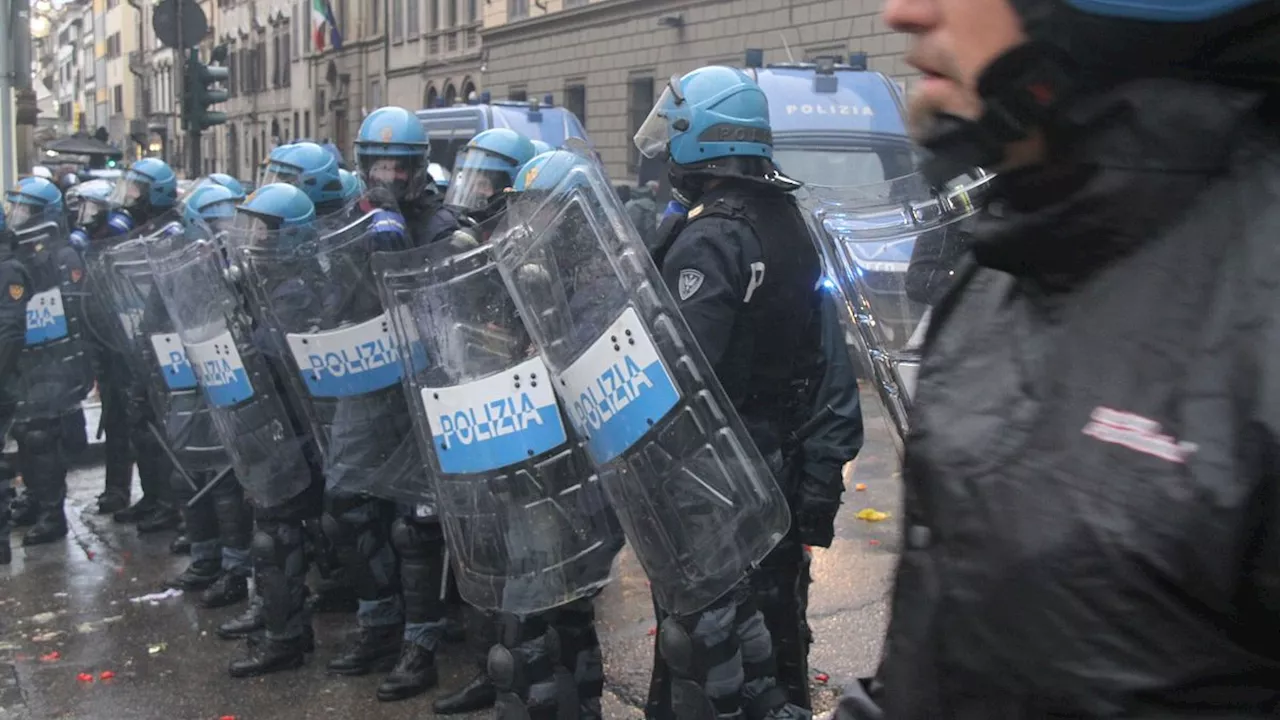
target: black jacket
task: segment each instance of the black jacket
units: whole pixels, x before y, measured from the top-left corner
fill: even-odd
[[[1275,717],[1280,711],[1280,233],[1280,141],[1255,96],[1214,86],[1146,80],[1095,99],[1074,118],[1086,131],[1063,154],[1077,170],[1049,179],[1044,171],[1008,175],[973,230],[973,256],[957,270],[957,284],[935,309],[926,345],[904,465],[906,546],[899,566],[884,665],[885,717],[899,720],[1121,717],[1154,719]]]

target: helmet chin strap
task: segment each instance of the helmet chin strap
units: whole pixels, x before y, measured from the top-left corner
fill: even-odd
[[[920,143],[931,152],[920,170],[931,184],[940,186],[975,167],[997,169],[1005,160],[1007,145],[1028,138],[1036,128],[1049,128],[1056,123],[1062,105],[1076,90],[1074,65],[1066,55],[1050,45],[1036,42],[1025,42],[997,57],[979,78],[978,91],[984,106],[982,116],[976,121],[940,112],[933,135]]]

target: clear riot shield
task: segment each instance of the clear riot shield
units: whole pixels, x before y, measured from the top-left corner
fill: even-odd
[[[227,456],[213,428],[208,406],[182,343],[155,282],[154,272],[148,261],[148,245],[175,241],[171,239],[182,234],[181,225],[166,225],[157,229],[154,235],[135,238],[101,250],[94,265],[95,286],[103,311],[92,317],[114,319],[113,327],[97,329],[115,337],[135,383],[144,387],[155,417],[152,429],[185,471],[219,470],[227,464]]]
[[[401,387],[402,359],[388,319],[383,310],[371,269],[372,252],[408,249],[404,234],[395,234],[386,224],[396,222],[379,210],[363,215],[338,228],[326,222],[327,233],[260,232],[252,237],[232,236],[236,264],[243,268],[255,313],[267,327],[282,360],[288,365],[290,386],[299,411],[307,417],[320,450],[328,489],[332,492],[370,495],[420,504],[429,488],[412,430],[412,418]]]
[[[18,242],[17,257],[25,266],[31,277],[33,291],[27,302],[25,348],[18,358],[21,381],[14,416],[17,421],[58,417],[76,408],[93,386],[93,367],[85,342],[83,267],[79,256],[68,242],[68,230],[63,222],[47,222],[36,226],[13,231]]]
[[[579,164],[547,194],[525,194],[511,205],[512,228],[493,241],[503,277],[545,362],[573,426],[583,438],[628,539],[646,571],[658,604],[673,614],[695,613],[734,588],[788,531],[790,518],[785,498],[691,334],[658,271],[599,167],[593,161]]]
[[[229,455],[237,478],[258,508],[275,507],[303,492],[313,480],[306,454],[308,437],[293,416],[271,362],[262,350],[264,342],[254,334],[255,325],[237,288],[229,278],[224,251],[219,241],[198,240],[190,243],[181,235],[146,245],[147,253],[155,284],[208,403],[215,432]]]
[[[861,361],[883,404],[900,453],[909,426],[908,416],[931,306],[945,291],[966,245],[966,224],[961,222],[973,214],[993,176],[977,170],[971,175],[959,178],[938,192],[919,173],[872,185],[851,187],[826,187],[806,184],[797,194],[824,262],[829,286],[838,293],[845,311],[841,316],[857,347]]]
[[[546,610],[590,595],[609,582],[613,559],[623,543],[621,531],[582,443],[566,428],[549,372],[535,349],[495,264],[488,245],[432,264],[429,247],[400,253],[380,253],[375,260],[386,308],[393,319],[400,347],[422,347],[406,356],[406,388],[415,416],[420,445],[436,489],[436,507],[444,527],[462,597],[477,608],[525,615]]]

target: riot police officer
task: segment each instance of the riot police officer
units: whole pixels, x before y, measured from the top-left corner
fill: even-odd
[[[423,246],[447,238],[457,226],[456,214],[443,204],[443,196],[428,170],[430,147],[428,136],[420,120],[410,110],[389,106],[374,111],[363,121],[355,143],[355,150],[359,172],[370,189],[382,189],[390,193],[406,223],[407,231],[417,246]]]
[[[22,389],[17,398],[13,434],[19,449],[19,465],[30,499],[24,520],[35,520],[23,539],[26,546],[48,543],[67,535],[64,507],[68,461],[87,446],[81,403],[91,386],[91,366],[83,344],[82,321],[84,266],[79,254],[68,243],[62,194],[54,184],[41,178],[26,178],[7,194],[7,220],[17,243],[17,253],[30,275],[28,309],[25,345],[19,356],[17,373],[22,379]]]
[[[820,374],[818,321],[820,262],[791,192],[800,186],[773,167],[768,102],[760,88],[740,70],[712,66],[673,80],[634,139],[646,158],[670,158],[669,181],[692,205],[681,221],[666,224],[668,235],[656,242],[654,257],[685,319],[756,444],[788,495],[794,495],[784,457],[785,443],[810,415]],[[727,596],[739,609],[728,613],[714,605],[692,617],[669,617],[662,621],[658,646],[671,680],[658,668],[649,701],[650,717],[696,717],[708,703],[722,716],[796,717],[806,712],[789,704],[786,692],[776,685],[772,640],[759,611],[752,612],[750,591]],[[770,556],[800,567],[803,548],[791,537]],[[777,584],[777,594],[795,594],[795,575],[771,577],[766,569],[755,584]],[[709,662],[688,662],[696,656],[715,658]],[[694,687],[701,688],[702,698],[690,696]]]
[[[505,211],[508,192],[515,182],[517,174],[538,153],[535,145],[526,137],[508,128],[496,128],[476,134],[459,153],[451,182],[443,202],[459,214],[459,223],[462,229],[482,243],[487,241]]]
[[[108,219],[108,226],[114,235],[125,235],[175,206],[178,198],[176,175],[167,163],[156,158],[146,158],[133,164],[117,182],[109,199],[113,209]]]
[[[6,437],[12,422],[19,387],[18,360],[24,344],[26,324],[26,309],[30,294],[30,277],[22,263],[15,258],[16,238],[8,230],[4,209],[0,206],[0,293],[0,346],[0,439]],[[0,452],[0,566],[11,562],[10,540],[10,500],[11,484],[16,474],[7,456]]]
[[[140,532],[158,532],[179,527],[181,517],[173,503],[171,484],[172,465],[149,428],[154,422],[153,412],[147,403],[125,400],[122,410],[115,410],[121,405],[119,383],[130,382],[119,377],[121,370],[110,348],[102,347],[101,338],[95,338],[98,349],[100,381],[106,376],[110,403],[104,398],[104,426],[125,420],[144,496],[136,503],[112,515],[117,522],[135,524]],[[126,236],[172,210],[177,203],[177,183],[175,175],[167,163],[156,158],[146,158],[133,164],[116,183],[108,202],[111,208],[106,224],[107,236],[104,241]],[[120,487],[109,484],[102,503],[99,511],[104,512],[118,503],[121,496],[127,502],[130,494]],[[102,303],[93,303],[91,312],[102,307]],[[93,327],[106,327],[103,323],[92,322]]]
[[[314,205],[318,218],[323,218],[343,209],[345,192],[338,160],[334,155],[317,144],[308,141],[275,147],[268,157],[263,175],[263,185],[278,183],[292,184],[305,192]]]
[[[189,473],[202,482],[219,482],[205,499],[189,508],[187,504],[195,492],[179,473],[173,473],[174,494],[183,516],[192,563],[170,584],[187,592],[201,592],[199,602],[205,608],[215,608],[234,604],[246,598],[250,570],[249,547],[252,531],[252,517],[241,487],[234,477],[217,478],[215,467],[225,464],[225,459],[207,457],[215,453],[199,452],[199,448],[215,446],[207,408],[197,395],[182,403],[170,402],[174,422],[167,422],[166,427],[175,428],[175,450],[201,463],[201,469]],[[183,210],[183,228],[187,241],[212,240],[234,220],[236,204],[242,199],[229,187],[213,182],[204,182],[186,197]]]
[[[362,675],[377,670],[391,670],[400,654],[403,617],[399,599],[395,555],[390,542],[390,525],[395,513],[394,503],[335,487],[326,492],[321,530],[334,558],[358,597],[357,621],[360,629],[356,642],[328,663],[329,672],[346,675]],[[328,226],[358,219],[352,216],[370,211],[375,214],[373,246],[377,249],[394,250],[406,244],[404,222],[396,211],[352,204],[352,181],[343,182],[343,174],[334,155],[314,143],[302,142],[276,148],[268,159],[263,181],[292,184],[304,192],[315,206],[320,221]],[[347,297],[356,288],[312,288],[316,293]]]
[[[96,512],[101,515],[118,513],[129,506],[134,460],[128,427],[126,390],[129,382],[125,358],[94,330],[106,327],[107,318],[98,323],[93,317],[104,310],[103,305],[91,303],[86,309],[90,320],[88,338],[92,349],[101,410],[99,431],[104,439],[105,488],[98,498]],[[67,202],[77,206],[71,220],[70,243],[83,254],[93,252],[96,246],[117,235],[107,223],[111,210],[110,197],[114,187],[107,180],[91,180],[72,188],[66,195]],[[91,277],[88,281],[90,295],[94,289]]]
[[[317,467],[313,466],[305,490],[271,507],[255,506],[254,516],[255,528],[250,550],[260,609],[251,608],[247,616],[234,621],[235,627],[222,626],[219,631],[224,637],[249,636],[246,656],[231,663],[228,669],[232,677],[251,677],[300,666],[314,643],[306,601],[308,594],[306,579],[309,562],[304,546],[304,522],[320,515],[322,505],[324,483]],[[299,243],[314,237],[315,207],[305,193],[291,185],[277,183],[262,187],[237,208],[234,233],[244,242],[250,242],[259,233],[291,234]],[[254,343],[267,359],[274,384],[283,388],[285,375],[289,372],[260,318],[255,318]],[[249,635],[261,625],[266,635],[260,640]],[[300,426],[300,421],[291,418],[291,425]],[[277,390],[282,397],[288,391]]]

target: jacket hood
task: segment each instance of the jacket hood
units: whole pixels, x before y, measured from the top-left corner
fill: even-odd
[[[1077,103],[1069,117],[1069,137],[1054,139],[1055,157],[1043,166],[998,176],[989,200],[974,229],[974,255],[980,264],[1041,282],[1049,289],[1070,287],[1078,279],[1137,247],[1179,216],[1179,212],[1217,176],[1227,171],[1239,134],[1259,122],[1258,109],[1263,99],[1260,93],[1217,85],[1165,79],[1150,79],[1131,82]]]

